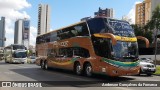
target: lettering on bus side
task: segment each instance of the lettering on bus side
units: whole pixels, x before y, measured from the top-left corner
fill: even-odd
[[[62,46],[67,47],[68,45],[68,41],[60,42],[55,41],[54,40],[53,45],[58,46]]]

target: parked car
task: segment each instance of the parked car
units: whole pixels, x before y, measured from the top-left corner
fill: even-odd
[[[142,74],[148,74],[146,75],[150,76],[157,71],[156,70],[156,69],[154,64],[147,62],[141,62],[140,60],[140,70],[139,75]]]
[[[27,62],[31,63],[35,63],[36,59],[36,56],[30,56],[29,59],[29,61]]]
[[[4,54],[2,53],[0,53],[0,61],[3,60],[4,60]]]
[[[140,58],[140,62],[146,62],[153,63],[153,60],[150,58]]]

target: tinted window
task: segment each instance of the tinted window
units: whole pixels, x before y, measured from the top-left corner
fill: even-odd
[[[23,45],[13,45],[13,50],[21,49],[25,49],[26,51],[26,47]]]
[[[77,25],[62,29],[63,30],[58,30],[57,32],[53,32],[46,34],[42,36],[38,36],[36,40],[36,44],[39,44],[47,42],[51,42],[59,40],[67,39],[72,37],[81,36],[89,36],[88,28],[87,27],[86,23],[79,23],[81,24],[77,24]]]
[[[87,23],[88,23],[91,34],[105,32],[107,32],[105,28],[105,24],[103,18],[93,18],[95,19],[88,20]]]
[[[90,56],[89,53],[89,51],[88,50],[84,48],[76,47],[77,48],[73,48],[74,56],[86,57],[86,58]]]
[[[52,32],[50,38],[51,43],[52,42],[57,40],[57,32]]]
[[[58,38],[60,38],[60,40],[65,39],[72,38],[70,37],[83,36],[89,36],[88,28],[87,27],[86,23],[82,23],[80,24],[66,28],[63,29],[58,31],[57,34],[58,34]]]
[[[135,35],[134,36],[134,31],[128,22],[120,20],[108,19],[108,23],[111,28],[112,29],[114,34],[117,35],[121,36],[134,37]]]
[[[40,44],[46,42],[45,38],[46,40],[45,36],[38,36],[36,40],[36,44]]]
[[[13,55],[13,57],[18,58],[23,58],[27,57],[27,53],[25,52],[14,52]]]
[[[48,34],[47,34],[44,36],[45,42],[50,42],[50,37],[51,37],[50,33]]]
[[[48,51],[48,55],[51,54],[53,55],[51,56],[60,57],[71,57],[75,56],[84,57],[86,58],[90,56],[89,51],[87,49],[79,47],[70,47],[68,48],[61,48],[58,50],[53,49],[49,50]]]
[[[103,57],[109,58],[113,57],[111,55],[111,46],[110,39],[101,38],[93,37],[92,36],[93,44],[96,55]]]

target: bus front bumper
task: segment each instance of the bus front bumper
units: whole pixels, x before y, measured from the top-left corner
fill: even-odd
[[[14,58],[13,61],[13,63],[24,63],[28,60],[25,58]]]
[[[107,73],[109,76],[124,76],[135,75],[139,74],[140,70],[140,68],[138,65],[137,67],[129,68],[128,69],[124,68],[112,67],[110,69],[108,68],[109,69]]]

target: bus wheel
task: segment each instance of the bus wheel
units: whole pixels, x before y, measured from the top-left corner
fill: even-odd
[[[44,69],[44,61],[41,61],[41,68]]]
[[[44,67],[47,71],[48,68],[48,64],[47,61],[45,61],[44,66]]]
[[[75,66],[75,72],[77,75],[81,75],[82,73],[81,67],[79,63],[76,63]]]
[[[85,68],[85,72],[86,76],[90,76],[88,77],[92,76],[92,67],[89,63],[87,64],[86,64]]]

